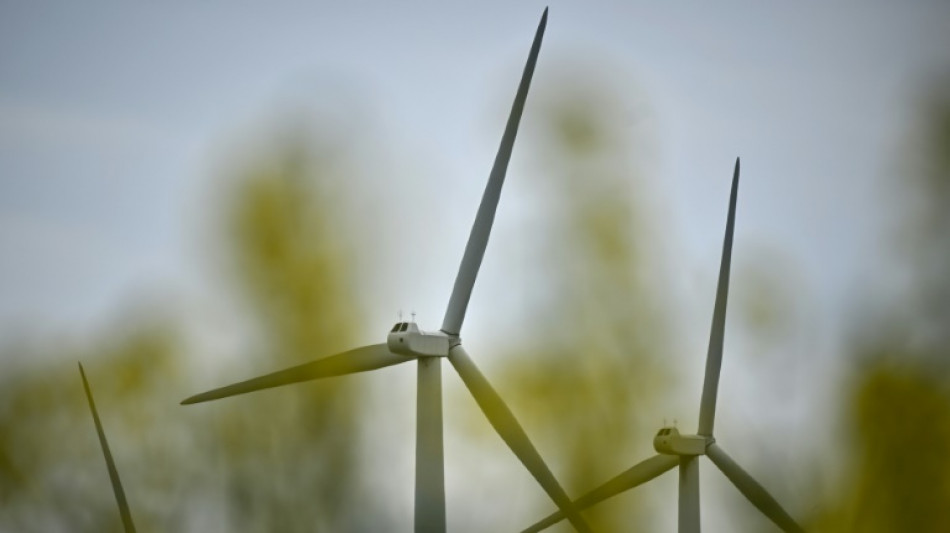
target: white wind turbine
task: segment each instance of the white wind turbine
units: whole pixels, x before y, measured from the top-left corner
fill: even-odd
[[[462,347],[460,333],[472,289],[486,248],[510,157],[545,29],[548,9],[544,9],[491,173],[469,237],[441,328],[435,332],[424,332],[413,322],[398,322],[389,333],[385,343],[366,346],[266,375],[216,389],[187,398],[181,404],[192,404],[304,381],[372,370],[417,359],[417,405],[415,531],[445,531],[445,515],[442,406],[441,389],[441,358],[448,359],[495,430],[576,528],[581,531],[590,530],[510,410]]]
[[[103,429],[95,405],[91,391],[89,386],[81,363],[79,363],[79,368],[82,379],[85,392],[96,428],[98,436],[105,460],[113,490],[120,513],[125,533],[135,533],[135,528],[132,519],[131,514],[117,470]]]
[[[678,530],[682,533],[696,533],[700,532],[699,456],[706,455],[747,499],[780,528],[788,532],[799,532],[803,529],[758,482],[744,470],[717,444],[713,431],[718,386],[722,357],[725,319],[740,163],[737,157],[732,183],[730,200],[706,366],[704,385],[701,399],[699,427],[696,435],[681,435],[676,427],[663,427],[654,438],[654,446],[658,454],[641,462],[574,501],[575,509],[581,510],[649,481],[679,465]],[[538,532],[562,520],[565,515],[561,512],[556,512],[526,529],[523,533]]]

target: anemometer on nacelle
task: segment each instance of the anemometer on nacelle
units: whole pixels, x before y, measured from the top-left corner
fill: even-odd
[[[450,345],[448,336],[442,332],[427,332],[421,331],[415,322],[397,322],[387,336],[387,344],[390,351],[397,354],[418,357],[445,357],[449,355]]]

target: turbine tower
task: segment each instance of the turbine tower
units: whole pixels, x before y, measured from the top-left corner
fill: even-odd
[[[132,519],[131,514],[117,470],[103,429],[98,414],[89,385],[86,378],[82,364],[79,362],[79,368],[85,392],[96,428],[98,436],[105,460],[113,490],[119,510],[125,533],[135,533],[135,528]]]
[[[209,391],[185,399],[182,404],[197,403],[299,382],[372,370],[413,360],[417,361],[417,405],[415,527],[416,532],[445,531],[445,513],[441,371],[441,358],[448,358],[491,425],[570,521],[580,532],[590,530],[510,410],[462,346],[460,334],[473,286],[486,248],[516,135],[540,48],[548,13],[547,7],[541,18],[504,132],[462,259],[441,328],[435,332],[422,332],[414,322],[398,322],[389,333],[387,342],[358,348],[287,369]]]
[[[679,465],[678,529],[680,533],[696,533],[700,532],[699,457],[705,455],[716,465],[745,497],[780,528],[788,533],[804,531],[767,491],[720,447],[713,435],[717,394],[722,357],[726,309],[740,163],[737,157],[733,176],[725,235],[701,400],[699,425],[697,435],[681,435],[676,427],[662,427],[654,438],[654,446],[658,454],[637,464],[624,472],[584,495],[574,502],[575,509],[581,510],[649,481]],[[565,515],[559,511],[527,528],[524,533],[538,532],[562,520]]]

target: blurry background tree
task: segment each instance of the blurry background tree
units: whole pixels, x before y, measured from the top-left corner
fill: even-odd
[[[371,497],[353,495],[359,482],[356,460],[361,403],[357,380],[334,379],[278,392],[270,391],[187,409],[176,404],[195,385],[185,376],[176,322],[132,316],[87,348],[61,347],[49,342],[28,344],[31,353],[11,355],[11,359],[36,360],[0,377],[0,530],[33,531],[109,531],[121,526],[75,364],[63,364],[83,358],[138,526],[143,531],[198,529],[217,510],[230,524],[213,523],[215,529],[250,531],[329,531],[386,529]],[[328,149],[296,130],[286,143],[256,162],[245,162],[243,174],[226,181],[226,270],[256,321],[259,332],[233,332],[242,339],[261,339],[255,351],[242,354],[242,364],[219,372],[206,389],[246,375],[279,369],[347,348],[358,316],[350,290],[348,258],[340,222],[339,174],[340,152]],[[46,351],[62,352],[55,359],[41,354]],[[25,350],[10,345],[5,352]]]
[[[168,401],[166,392],[180,382],[179,346],[173,325],[153,317],[137,317],[118,334],[110,332],[80,348],[48,342],[27,347],[6,346],[4,352],[19,351],[19,357],[45,357],[40,364],[25,365],[16,372],[3,374],[0,392],[0,529],[11,531],[121,531],[121,525],[75,361],[81,359],[87,362],[86,368],[126,490],[133,502],[136,521],[146,529],[157,524],[174,528],[181,520],[193,471],[176,468],[187,451],[187,437],[176,430],[181,421]],[[43,350],[71,353],[69,363],[47,357]]]
[[[262,333],[262,355],[250,358],[252,365],[244,368],[248,377],[292,366],[349,348],[358,317],[347,276],[351,264],[343,237],[351,233],[341,226],[341,199],[334,185],[347,182],[339,167],[338,155],[300,131],[257,164],[252,163],[234,191],[227,215],[233,277]],[[204,447],[221,450],[212,459],[228,481],[230,510],[236,524],[251,531],[347,531],[373,516],[371,499],[359,511],[344,503],[356,501],[352,490],[357,486],[356,463],[361,403],[358,379],[328,379],[279,391],[271,391],[220,401],[220,405],[191,407],[190,417],[212,423],[214,429],[205,435]],[[244,378],[229,368],[221,382],[205,384],[209,388]]]
[[[538,273],[528,290],[528,312],[520,318],[535,344],[516,347],[504,359],[502,391],[518,406],[517,414],[529,424],[529,433],[549,446],[541,450],[570,495],[578,497],[650,454],[653,432],[663,423],[655,409],[672,372],[663,359],[669,353],[666,309],[655,291],[665,287],[656,258],[645,257],[652,246],[644,207],[638,201],[647,186],[640,177],[644,145],[641,125],[628,119],[641,114],[646,103],[614,92],[602,73],[579,65],[568,66],[551,86],[558,89],[537,91],[541,135],[522,144],[534,166],[529,193],[544,198],[543,239],[529,246],[531,270]],[[649,527],[641,493],[629,492],[586,512],[595,531],[629,531]],[[549,501],[538,500],[537,520],[555,510]],[[573,530],[563,523],[552,530]]]
[[[950,447],[950,78],[945,78],[928,88],[919,110],[918,121],[894,180],[893,199],[905,203],[899,242],[891,245],[895,266],[903,271],[904,290],[892,301],[883,300],[873,287],[868,290],[872,305],[859,311],[850,349],[853,366],[850,384],[842,388],[840,415],[846,437],[842,445],[851,447],[851,453],[837,453],[844,466],[842,479],[825,480],[830,484],[816,503],[811,528],[817,531],[850,531],[859,532],[912,531],[931,532],[950,531],[950,456],[946,455]]]

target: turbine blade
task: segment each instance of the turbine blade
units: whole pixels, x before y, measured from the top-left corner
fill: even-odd
[[[488,420],[500,436],[566,516],[577,530],[583,532],[590,531],[590,528],[581,516],[538,452],[513,414],[461,346],[457,345],[450,351],[449,359]]]
[[[679,464],[679,458],[675,456],[658,454],[639,463],[603,484],[580,497],[574,503],[575,508],[580,511],[647,482],[670,470]],[[564,519],[563,512],[557,511],[526,529],[521,533],[534,533],[539,532],[555,524]]]
[[[368,371],[409,361],[415,357],[397,355],[390,352],[386,344],[376,344],[358,348],[314,361],[198,394],[181,401],[181,405],[199,403],[284,385],[317,379]]]
[[[477,274],[485,252],[511,153],[537,59],[547,19],[547,8],[545,8],[531,48],[500,145],[467,243],[443,322],[442,331],[450,335],[457,335],[460,331]]]
[[[701,400],[698,435],[711,436],[713,431],[719,379],[722,359],[725,321],[735,217],[737,193],[740,168],[740,161],[737,157],[732,182],[728,215],[723,247],[709,346],[707,356],[704,384]]]
[[[750,475],[745,471],[720,447],[714,442],[707,446],[706,454],[709,458],[726,476],[747,499],[766,516],[785,532],[803,532],[803,530],[769,493]]]
[[[97,411],[91,391],[86,378],[82,364],[79,362],[79,368],[85,392],[96,428],[98,436],[109,474],[110,479],[123,524],[125,533],[135,533],[135,528],[132,519],[131,514],[119,476]]]

